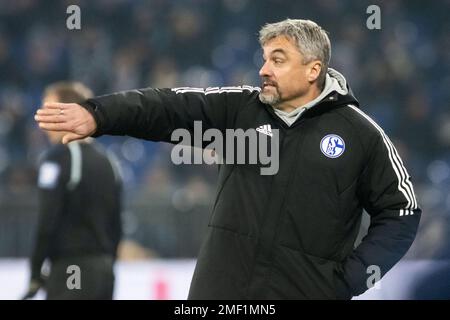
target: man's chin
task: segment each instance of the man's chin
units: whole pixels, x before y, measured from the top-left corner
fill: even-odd
[[[278,103],[279,101],[280,100],[278,95],[270,94],[262,92],[259,94],[259,98],[261,102],[265,104],[274,105]]]

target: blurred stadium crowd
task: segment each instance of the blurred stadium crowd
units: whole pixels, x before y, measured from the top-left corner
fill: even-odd
[[[329,32],[332,43],[331,65],[346,76],[364,111],[375,118],[393,140],[412,176],[417,194],[424,211],[418,236],[407,257],[421,259],[450,257],[450,54],[450,1],[358,1],[338,0],[300,1],[266,0],[259,1],[241,0],[98,0],[94,1],[0,0],[0,257],[25,256],[30,252],[36,212],[36,163],[47,142],[32,118],[39,105],[43,88],[49,83],[59,80],[78,80],[91,87],[97,95],[116,91],[148,86],[157,87],[243,85],[259,85],[258,70],[261,64],[261,53],[257,40],[257,32],[264,23],[289,18],[306,18],[316,21]],[[217,168],[203,165],[175,166],[170,161],[171,146],[124,137],[103,137],[99,140],[120,158],[126,184],[126,211],[124,215],[126,237],[146,248],[146,253],[166,257],[194,257],[209,219]],[[366,7],[375,3],[381,7],[381,30],[369,30],[366,26]],[[66,25],[66,7],[77,3],[81,9],[81,30],[67,30]]]

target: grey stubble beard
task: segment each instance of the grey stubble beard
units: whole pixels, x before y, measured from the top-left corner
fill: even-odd
[[[278,104],[281,100],[280,94],[279,93],[277,89],[276,92],[277,93],[264,93],[262,90],[259,94],[259,98],[262,103],[272,105],[270,106],[274,106]]]

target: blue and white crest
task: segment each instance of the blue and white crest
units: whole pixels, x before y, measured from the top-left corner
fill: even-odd
[[[342,155],[345,149],[345,143],[343,139],[339,136],[335,134],[327,134],[321,141],[320,146],[322,153],[326,156],[330,158],[336,158]]]

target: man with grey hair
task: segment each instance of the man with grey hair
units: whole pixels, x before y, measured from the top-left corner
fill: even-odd
[[[49,103],[38,110],[35,118],[42,129],[68,131],[63,139],[64,143],[89,136],[97,137],[104,134],[127,135],[150,140],[172,142],[171,133],[179,127],[193,132],[194,121],[202,121],[203,130],[216,129],[223,133],[228,129],[257,130],[259,140],[264,136],[276,141],[279,149],[279,171],[271,176],[258,174],[263,164],[237,164],[227,161],[219,167],[219,184],[205,241],[199,255],[189,294],[189,299],[349,299],[366,291],[370,285],[368,270],[378,270],[381,277],[400,260],[414,240],[421,212],[417,203],[410,177],[392,143],[381,128],[361,110],[343,75],[328,66],[330,58],[330,42],[325,31],[311,20],[286,20],[264,26],[260,32],[264,63],[259,72],[262,80],[262,89],[249,86],[214,88],[139,89],[97,97],[78,104]],[[354,245],[359,229],[363,208],[371,215],[369,232],[355,249]]]

